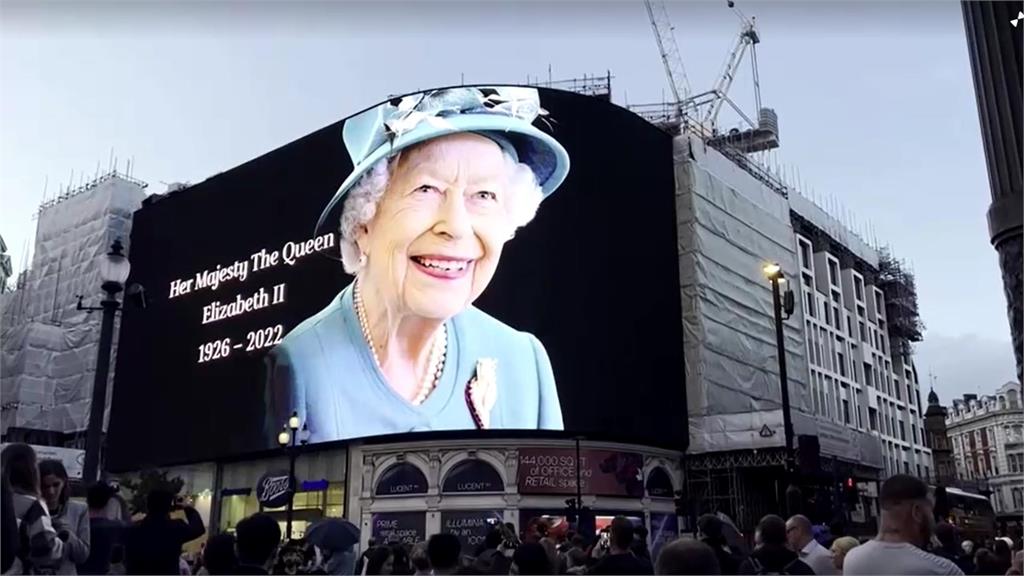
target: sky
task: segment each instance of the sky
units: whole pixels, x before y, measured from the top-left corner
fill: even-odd
[[[656,103],[668,98],[669,86],[643,3],[606,1],[418,2],[42,2],[0,2],[0,230],[18,271],[34,237],[34,213],[40,201],[71,181],[77,184],[117,157],[121,170],[132,157],[133,174],[161,193],[169,182],[198,182],[397,94],[457,83],[517,83],[611,73],[615,103]],[[800,175],[805,192],[841,205],[913,268],[926,339],[917,346],[916,362],[924,390],[932,379],[943,403],[964,393],[987,393],[1014,377],[1013,356],[997,257],[989,242],[985,216],[990,196],[961,13],[958,2],[735,2],[756,21],[762,38],[757,51],[762,103],[778,112],[781,146],[776,157]],[[740,20],[723,2],[668,2],[668,11],[693,92],[712,88],[737,34]],[[749,60],[744,62],[729,96],[751,116],[755,112]]]

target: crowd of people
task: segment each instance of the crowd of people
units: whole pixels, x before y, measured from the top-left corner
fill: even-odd
[[[814,574],[818,575],[933,574],[1022,575],[1021,539],[992,539],[979,546],[969,540],[959,541],[956,528],[943,522],[937,524],[926,484],[913,476],[897,475],[884,482],[879,493],[881,512],[878,536],[864,540],[818,531],[805,516],[763,516],[755,532],[755,547],[748,553],[726,534],[732,526],[718,515],[709,513],[698,518],[696,538],[684,537],[665,543],[653,560],[645,528],[620,515],[591,539],[565,530],[553,530],[543,518],[533,518],[518,535],[513,524],[495,523],[477,548],[468,551],[453,533],[434,534],[425,543],[371,542],[358,556],[355,541],[343,550],[325,550],[303,539],[283,541],[276,518],[261,512],[239,521],[233,534],[217,534],[206,541],[200,554],[182,555],[183,545],[207,533],[200,513],[170,492],[156,489],[147,493],[145,518],[132,523],[115,487],[101,482],[89,487],[85,505],[69,498],[69,476],[60,461],[37,461],[32,447],[14,443],[3,450],[3,574],[348,574],[369,575],[520,574],[524,575],[687,574]]]

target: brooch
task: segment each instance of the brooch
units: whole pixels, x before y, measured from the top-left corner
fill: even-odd
[[[497,360],[492,358],[481,358],[477,362],[475,375],[467,385],[465,395],[467,404],[477,429],[488,429],[490,425],[490,414],[496,402],[497,396]]]

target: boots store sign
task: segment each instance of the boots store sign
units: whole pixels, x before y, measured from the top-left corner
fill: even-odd
[[[256,497],[261,506],[265,508],[279,508],[287,504],[293,492],[292,492],[289,480],[289,474],[285,471],[271,471],[264,474],[257,483],[256,490]]]

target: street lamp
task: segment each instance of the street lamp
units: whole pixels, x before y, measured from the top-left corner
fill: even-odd
[[[289,458],[289,482],[290,494],[287,501],[286,522],[286,539],[291,541],[293,518],[293,503],[296,490],[295,466],[297,455],[297,444],[305,445],[309,442],[310,434],[307,424],[301,422],[297,411],[293,411],[287,422],[283,427],[277,438],[279,445],[287,451]]]
[[[791,476],[795,470],[795,459],[793,445],[793,434],[784,342],[783,321],[792,315],[795,305],[792,290],[786,290],[785,295],[780,294],[780,285],[786,281],[781,266],[776,263],[765,264],[763,271],[771,283],[773,299],[773,305],[778,355],[783,415],[787,473]],[[783,313],[787,314],[784,319]]]
[[[130,265],[123,251],[123,246],[120,239],[115,239],[110,250],[99,263],[100,276],[102,281],[101,288],[107,294],[100,307],[87,307],[82,305],[82,296],[79,296],[77,309],[89,312],[103,311],[97,361],[91,398],[90,415],[87,432],[85,460],[83,468],[83,482],[88,484],[97,480],[106,403],[106,393],[115,314],[122,306],[115,296],[122,291],[130,272]]]

